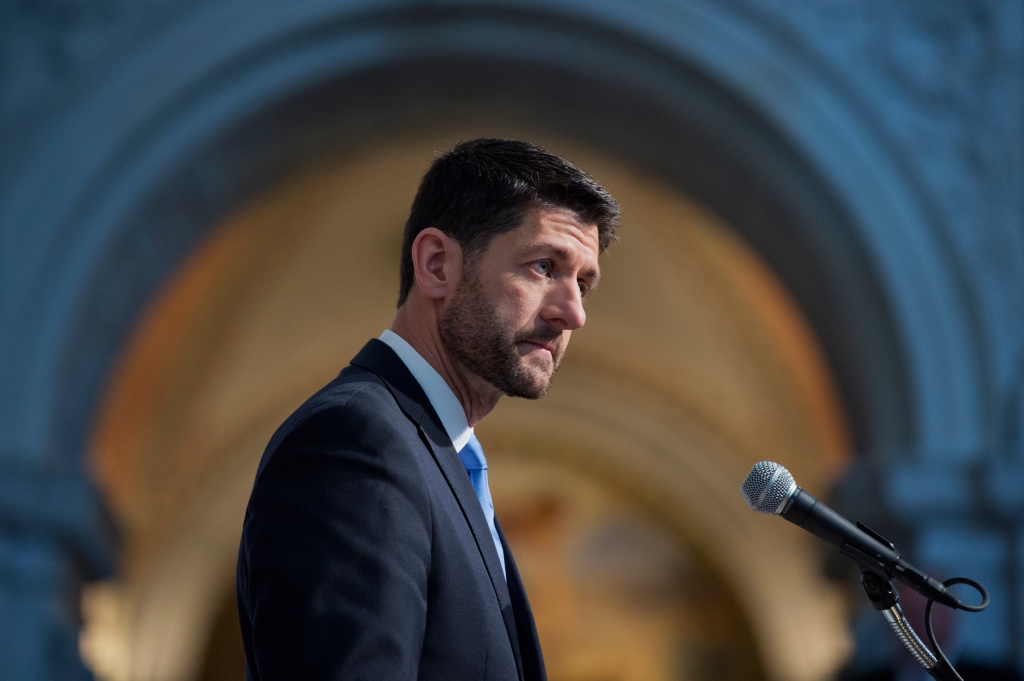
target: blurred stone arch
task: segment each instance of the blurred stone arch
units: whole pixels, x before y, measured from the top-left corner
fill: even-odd
[[[12,393],[25,397],[11,409],[9,439],[24,453],[26,479],[53,477],[36,473],[34,456],[75,478],[105,379],[142,307],[220,215],[296,168],[365,147],[368,141],[432,126],[485,119],[537,126],[627,160],[707,204],[762,254],[806,314],[824,347],[850,417],[857,451],[880,456],[915,448],[972,449],[982,440],[980,356],[961,284],[917,190],[871,122],[822,70],[755,15],[699,3],[676,8],[625,13],[620,5],[487,8],[475,6],[428,9],[311,2],[257,7],[227,2],[186,14],[140,50],[132,67],[112,72],[24,173],[5,200],[3,218],[25,226],[25,253],[47,253],[30,286],[34,303],[18,319],[8,371]],[[91,527],[76,527],[87,554],[102,545]],[[209,31],[219,36],[197,52],[191,50],[194,36]]]

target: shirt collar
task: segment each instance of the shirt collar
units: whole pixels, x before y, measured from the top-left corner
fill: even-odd
[[[384,330],[379,339],[390,347],[400,358],[420,385],[438,416],[456,451],[461,451],[473,434],[473,429],[469,426],[463,407],[448,384],[432,366],[402,337],[390,330]]]

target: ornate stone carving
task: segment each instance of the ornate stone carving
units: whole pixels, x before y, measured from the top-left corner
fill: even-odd
[[[919,178],[923,202],[933,207],[935,218],[949,245],[950,257],[964,269],[966,292],[980,308],[992,355],[993,385],[1001,393],[1012,379],[1016,359],[1024,342],[1024,240],[1024,27],[1024,4],[994,0],[937,0],[933,2],[870,0],[863,2],[780,2],[776,0],[750,0],[763,15],[782,19],[788,37],[809,48],[850,92],[892,142],[892,152]]]
[[[6,0],[0,9],[0,128],[3,132],[3,143],[0,147],[0,186],[8,173],[15,172],[19,161],[38,140],[45,137],[47,128],[58,123],[62,114],[103,77],[121,68],[136,45],[143,44],[170,26],[174,17],[188,11],[196,3],[147,0],[128,2],[121,0]]]

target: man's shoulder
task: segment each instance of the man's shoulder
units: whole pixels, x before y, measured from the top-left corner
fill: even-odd
[[[377,422],[382,424],[391,423],[402,414],[400,407],[384,380],[374,373],[361,367],[350,365],[339,376],[305,401],[282,425],[274,439],[278,440],[309,420],[329,420],[336,423]]]
[[[397,409],[396,401],[384,380],[376,373],[355,365],[349,365],[333,380],[310,397],[296,412],[314,412],[327,408],[343,408],[361,411],[368,405],[379,407],[389,406]]]
[[[386,382],[372,371],[351,364],[336,378],[308,399],[286,419],[273,435],[264,452],[257,473],[258,481],[270,461],[279,459],[284,449],[291,453],[285,458],[294,459],[294,454],[318,452],[338,455],[353,448],[368,451],[402,451],[419,442],[416,424],[403,412]],[[408,446],[395,446],[402,443]]]

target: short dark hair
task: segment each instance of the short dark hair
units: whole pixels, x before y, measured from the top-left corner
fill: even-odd
[[[477,139],[459,144],[436,159],[421,181],[405,227],[401,257],[399,307],[405,302],[414,280],[411,246],[418,234],[427,227],[435,227],[459,242],[466,260],[486,249],[493,237],[520,226],[527,211],[533,208],[566,209],[573,212],[582,223],[597,226],[600,253],[615,239],[620,211],[616,200],[591,177],[567,161],[535,145],[526,142],[500,139]]]

